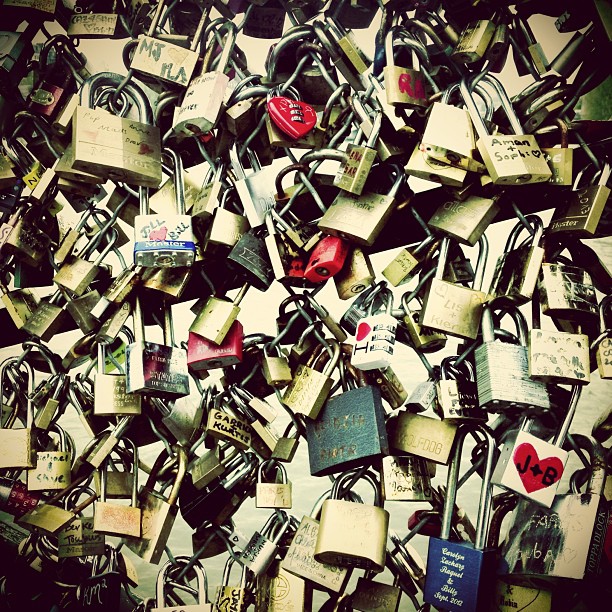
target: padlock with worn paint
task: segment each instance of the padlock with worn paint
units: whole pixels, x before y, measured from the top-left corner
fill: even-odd
[[[228,367],[236,364],[242,361],[244,332],[242,324],[237,320],[235,320],[221,344],[215,344],[195,333],[189,331],[187,347],[187,364],[190,369],[198,371],[205,371],[211,369]]]

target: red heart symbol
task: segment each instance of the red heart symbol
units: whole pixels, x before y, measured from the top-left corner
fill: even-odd
[[[516,467],[526,492],[529,493],[551,486],[560,480],[563,474],[564,468],[563,462],[557,457],[549,457],[545,459],[539,459],[536,449],[529,443],[522,443],[515,450],[513,456],[513,461]]]
[[[149,234],[149,240],[156,240],[163,241],[166,239],[167,231],[168,231],[166,227],[165,226],[157,230],[152,230]]]
[[[363,340],[372,330],[371,326],[365,322],[359,322],[356,332],[356,340],[359,341]]]
[[[317,120],[316,112],[309,104],[282,96],[276,96],[269,99],[267,103],[267,108],[271,119],[277,127],[290,137],[294,139],[298,139],[303,137],[307,134],[315,127]]]

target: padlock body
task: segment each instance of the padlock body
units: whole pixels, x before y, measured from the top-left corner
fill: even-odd
[[[214,297],[210,297],[191,325],[189,331],[195,333],[214,344],[218,345],[222,344],[232,325],[240,312],[240,308],[229,301]]]
[[[263,574],[268,568],[272,562],[278,550],[278,548],[276,544],[258,532],[255,532],[242,552],[239,558],[240,563],[248,568],[257,576]]]
[[[391,363],[393,355],[397,328],[397,320],[390,314],[383,313],[365,317],[359,321],[355,334],[355,340],[350,363],[360,370],[368,370],[388,367]]]
[[[573,175],[573,149],[556,147],[557,148],[541,148],[546,159],[552,174],[550,181],[551,185],[566,186],[572,185]]]
[[[432,501],[431,479],[426,463],[423,458],[412,456],[397,456],[389,455],[382,458],[382,477],[381,481],[383,498],[387,501]]]
[[[97,501],[94,510],[94,531],[104,533],[109,535],[126,536],[137,538],[141,536],[141,508],[115,503]]]
[[[388,104],[393,106],[424,107],[428,107],[428,101],[423,73],[421,71],[397,66],[385,66],[383,69],[384,85],[386,92]]]
[[[568,459],[568,452],[540,439],[526,431],[518,431],[514,440],[509,439],[505,442],[501,452],[492,477],[492,484],[501,486],[548,508],[552,505]]]
[[[348,159],[340,168],[334,179],[334,185],[344,190],[359,196],[364,188],[368,175],[377,155],[376,150],[368,147],[356,145],[352,143],[347,146],[347,153]]]
[[[287,388],[283,397],[283,402],[293,411],[304,415],[315,420],[327,398],[333,384],[333,380],[329,377],[305,365],[299,365],[291,382]]]
[[[442,380],[438,381],[437,390],[438,401],[443,420],[451,422],[463,423],[469,421],[486,421],[488,416],[485,410],[483,410],[478,401],[476,384],[472,381],[459,379],[460,380]]]
[[[385,569],[386,542],[389,524],[389,513],[381,507],[335,499],[328,499],[323,502],[319,530],[314,555],[314,559],[325,563],[368,570],[379,573]]]
[[[504,297],[517,304],[527,303],[531,298],[535,289],[544,257],[544,249],[539,246],[531,246],[527,245],[502,254],[496,263],[489,293],[496,297]]]
[[[257,508],[275,508],[288,509],[292,507],[292,488],[291,483],[267,483],[257,482],[256,488],[255,504]]]
[[[596,360],[598,367],[599,374],[602,379],[612,379],[612,338],[604,338],[598,346],[596,354]]]
[[[127,392],[127,379],[125,375],[111,374],[104,374],[100,373],[95,376],[94,389],[94,410],[93,414],[97,416],[140,415],[142,410],[141,405],[141,396]]]
[[[529,372],[527,347],[513,345],[506,343],[495,341],[485,343],[477,347],[475,351],[476,377],[479,404],[490,411],[497,412],[517,408],[524,409],[530,407],[545,409],[550,409],[550,400],[545,383],[529,378]]]
[[[34,451],[32,429],[28,428],[22,428],[18,429],[0,429],[0,448],[2,448],[2,452],[0,452],[0,469],[9,468],[33,468],[36,464],[36,456]]]
[[[40,451],[36,453],[36,467],[32,468],[27,471],[27,486],[29,491],[42,490],[60,490],[68,486],[71,482],[71,460],[69,451]]]
[[[237,320],[235,320],[221,344],[215,344],[197,334],[190,332],[188,336],[187,357],[187,361],[189,368],[197,371],[228,367],[236,364],[242,361],[244,332],[242,324]]]
[[[178,45],[160,41],[150,36],[139,35],[138,42],[131,64],[131,69],[145,73],[180,86],[186,87],[189,83],[199,57],[198,53]]]
[[[536,329],[531,329],[529,336],[529,374],[533,379],[551,383],[584,385],[590,382],[589,338],[584,334],[574,334]]]
[[[195,241],[193,233],[191,216],[187,215],[167,215],[147,214],[149,215],[136,215],[134,227],[135,234],[134,259],[134,264],[149,267],[166,267],[191,266],[195,259]]]
[[[308,262],[304,271],[304,277],[308,280],[316,283],[325,281],[339,272],[342,268],[348,254],[349,248],[348,243],[344,240],[336,236],[325,236],[316,245],[311,254]]]
[[[470,544],[449,541],[431,537],[429,543],[424,594],[424,601],[445,610],[484,612],[490,610],[495,582],[495,560],[494,551],[475,550]]]
[[[608,201],[610,194],[610,189],[604,185],[589,186],[570,193],[566,203],[556,208],[547,231],[549,233],[560,233],[585,238],[595,237],[600,220]]]

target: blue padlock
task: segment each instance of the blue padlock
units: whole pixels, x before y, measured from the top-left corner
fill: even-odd
[[[448,471],[447,490],[442,519],[442,526],[439,538],[430,537],[429,542],[426,577],[424,592],[424,601],[433,605],[437,608],[452,611],[486,612],[491,609],[496,570],[495,549],[485,550],[492,504],[492,490],[491,481],[495,448],[495,442],[487,426],[483,425],[461,425],[458,430],[453,459]],[[486,465],[480,494],[475,543],[449,541],[458,481],[463,442],[466,434],[477,430],[484,439],[487,449]]]

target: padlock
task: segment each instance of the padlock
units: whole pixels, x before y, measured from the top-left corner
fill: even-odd
[[[189,368],[196,371],[204,371],[216,368],[225,368],[236,364],[242,362],[244,332],[243,327],[240,321],[235,320],[232,324],[226,336],[221,344],[215,344],[195,333],[189,331],[187,349],[187,363]]]
[[[549,383],[586,385],[590,382],[590,369],[589,340],[587,334],[542,330],[540,323],[540,304],[538,298],[540,291],[536,290],[532,303],[532,311],[533,327],[529,333],[529,351],[528,355],[529,375],[534,379]]]
[[[288,479],[286,470],[283,464],[271,459],[264,462],[260,463],[257,474],[257,479],[255,499],[255,506],[258,508],[279,508],[288,509],[292,507],[292,486]],[[273,482],[264,482],[264,476],[268,470],[274,470],[280,474],[281,482],[277,482],[277,475]]]
[[[489,302],[484,308],[482,322],[483,343],[476,348],[474,355],[479,406],[493,412],[501,412],[512,409],[533,409],[546,410],[550,408],[550,400],[546,386],[543,382],[529,378],[527,339],[527,323],[521,312],[516,308],[506,309],[516,325],[519,345],[496,341],[495,337],[493,316],[494,302]]]
[[[443,333],[428,329],[422,327],[419,323],[422,308],[417,310],[411,310],[408,306],[415,291],[402,294],[402,304],[405,314],[403,318],[403,327],[407,330],[410,341],[415,350],[425,353],[435,352],[445,347],[447,340],[447,336]]]
[[[59,437],[59,450],[51,450],[37,451],[35,467],[27,471],[27,486],[29,491],[48,490],[60,490],[71,484],[71,472],[73,451],[71,449],[73,444],[68,442],[67,433],[58,425],[56,424],[48,429],[57,433]]]
[[[407,411],[413,413],[417,413],[429,411],[433,411],[435,414],[439,414],[436,380],[431,378],[426,381],[417,384],[406,401],[405,406]]]
[[[76,592],[79,604],[84,609],[90,609],[99,612],[108,609],[117,609],[120,604],[122,585],[122,576],[118,570],[116,550],[110,544],[106,544],[104,555],[95,555],[91,568],[91,575],[78,585]],[[100,570],[102,556],[108,557],[108,562],[104,571]]]
[[[213,296],[209,297],[204,306],[199,312],[189,328],[189,331],[198,335],[214,344],[221,345],[228,333],[232,325],[236,320],[240,312],[240,308],[239,304],[248,290],[250,285],[248,283],[243,285],[234,299],[230,301]]]
[[[367,370],[388,367],[392,360],[394,349],[397,326],[397,319],[391,315],[393,304],[393,296],[389,289],[383,288],[379,295],[381,295],[385,309],[385,313],[374,313],[371,305],[367,315],[359,321],[355,334],[355,340],[351,357],[351,364],[361,370]]]
[[[545,73],[549,70],[549,63],[545,55],[541,45],[535,38],[528,21],[517,14],[512,17],[512,31],[522,54],[525,55],[537,75],[541,75]]]
[[[212,408],[208,411],[207,430],[206,432],[207,436],[217,439],[226,440],[241,450],[248,450],[251,446],[251,436],[250,427],[246,420],[227,410],[216,407],[217,406],[223,406],[221,393],[216,399],[214,408]]]
[[[210,219],[219,203],[222,189],[224,188],[224,183],[222,180],[225,167],[223,163],[219,162],[209,169],[209,173],[206,176],[200,188],[194,196],[191,210],[189,211],[193,218],[197,218],[205,220]]]
[[[373,580],[367,572],[364,577],[359,577],[355,589],[350,598],[352,609],[356,611],[365,612],[372,612],[375,610],[381,610],[381,612],[398,612],[403,590],[399,585],[399,578],[395,579],[393,585]]]
[[[172,162],[174,171],[173,175],[176,203],[176,214],[167,215],[150,214],[148,203],[148,193],[146,189],[140,189],[140,214],[136,216],[134,223],[135,242],[134,247],[134,265],[149,267],[179,267],[191,266],[195,259],[195,239],[193,233],[191,216],[185,214],[185,200],[182,163],[180,156],[170,149],[165,148],[163,152]]]
[[[249,227],[249,223],[244,215],[233,212],[227,209],[227,203],[235,192],[235,190],[226,189],[223,193],[218,206],[215,207],[212,212],[212,218],[208,226],[204,239],[204,251],[226,250],[234,247],[242,235],[248,231]]]
[[[536,215],[527,215],[525,219],[533,231],[532,236],[525,242],[517,246],[518,239],[525,226],[519,221],[510,232],[503,253],[499,256],[494,270],[489,293],[494,297],[507,300],[518,305],[528,302],[531,298],[534,292],[544,257],[544,249],[540,246],[543,230],[543,224],[541,218]]]
[[[598,234],[598,226],[610,194],[610,190],[607,184],[609,180],[611,168],[610,164],[606,162],[597,179],[597,173],[589,185],[581,187],[580,184],[586,168],[577,175],[575,182],[566,202],[556,208],[546,233],[572,236],[580,238],[595,238]]]
[[[279,542],[287,530],[290,525],[290,520],[286,513],[282,510],[277,510],[268,519],[261,530],[255,532],[238,558],[238,560],[241,564],[249,569],[257,576],[264,574],[276,556],[279,548]]]
[[[180,569],[182,565],[189,563],[195,574],[197,582],[197,589],[195,598],[198,603],[189,605],[181,604],[178,609],[188,612],[213,612],[214,608],[214,604],[208,601],[208,581],[206,571],[203,565],[197,560],[193,560],[187,555],[178,555],[172,559],[166,562],[159,571],[157,576],[156,585],[155,607],[151,608],[151,612],[170,612],[177,609],[177,606],[168,606],[165,593],[166,581],[170,582],[172,570]]]
[[[437,384],[437,389],[439,416],[444,420],[460,424],[464,422],[486,422],[488,415],[479,403],[474,370],[470,361],[464,361],[458,366],[454,365],[458,358],[454,356],[450,356],[443,359],[440,367],[441,377]]]
[[[281,562],[281,568],[294,575],[312,582],[330,591],[337,593],[342,591],[350,574],[350,570],[345,567],[319,562],[313,557],[320,525],[319,520],[322,505],[332,492],[328,489],[315,503],[310,515],[303,516],[290,543],[287,553]]]
[[[324,501],[322,506],[321,517],[314,556],[317,561],[348,567],[363,569],[378,573],[384,570],[389,521],[389,512],[382,507],[380,496],[379,485],[371,474],[366,473],[363,478],[374,488],[374,505],[353,502],[342,498],[341,486],[354,475],[349,472],[345,472],[337,478],[332,487],[331,498]]]
[[[357,246],[353,246],[349,251],[342,269],[338,273],[333,276],[334,283],[339,299],[343,300],[350,299],[363,291],[374,283],[375,275],[369,255]]]
[[[473,246],[478,242],[487,228],[494,220],[500,209],[498,202],[501,196],[496,196],[492,198],[482,197],[478,195],[469,195],[464,201],[452,199],[445,202],[435,211],[427,223],[432,230],[452,237],[460,243]]]
[[[560,147],[550,148],[542,148],[542,151],[546,158],[552,173],[550,183],[554,185],[563,186],[567,186],[572,184],[573,168],[573,149],[569,148],[568,129],[567,123],[557,117],[554,122],[559,126],[561,133],[561,142]]]
[[[360,246],[372,246],[397,206],[396,198],[405,180],[405,176],[400,166],[390,165],[396,177],[388,193],[367,192],[363,194],[361,189],[357,195],[341,191],[319,221],[317,226],[325,233],[340,237]]]
[[[281,89],[273,88],[268,92],[266,106],[268,114],[272,124],[291,140],[296,140],[303,139],[307,134],[313,130],[317,122],[316,112],[311,105],[299,99],[299,94],[293,87]]]
[[[582,389],[574,384],[567,410],[551,444],[528,432],[531,418],[528,414],[517,434],[507,437],[502,449],[492,477],[492,482],[504,488],[518,493],[522,496],[548,508],[552,505],[568,460],[568,453],[562,447],[575,414]]]
[[[5,386],[7,368],[17,366],[20,370],[22,366],[27,373],[28,387],[28,393],[26,397],[26,422],[24,428],[7,428],[6,424],[13,424],[18,417],[19,405],[16,401],[4,423],[4,427],[0,428],[0,443],[3,449],[0,455],[0,468],[36,468],[36,455],[35,442],[33,438],[34,426],[34,407],[31,397],[35,387],[34,372],[31,366],[26,362],[21,363],[20,359],[8,357],[0,366],[0,385]]]
[[[482,77],[493,86],[502,103],[502,107],[509,120],[513,134],[509,135],[490,135],[476,107],[466,79],[461,80],[461,92],[479,137],[476,145],[482,157],[493,184],[498,185],[513,185],[535,183],[549,181],[552,175],[545,158],[536,142],[535,137],[530,134],[526,135],[520,123],[517,118],[507,94],[499,81],[491,75]]]
[[[22,328],[29,318],[36,310],[40,303],[40,299],[33,289],[23,289],[9,290],[4,283],[0,283],[1,300],[14,325],[18,329]]]
[[[590,437],[574,433],[573,438],[579,448],[587,451],[590,456],[591,473],[586,493],[577,492],[567,495],[557,495],[551,507],[546,508],[528,499],[521,499],[512,515],[507,536],[501,547],[502,561],[500,565],[500,574],[511,574],[521,578],[553,580],[563,578],[582,581],[591,569],[590,544],[596,528],[599,532],[598,539],[603,539],[601,532],[601,521],[598,517],[598,506],[602,498],[605,483],[604,452],[600,444]]]
[[[419,324],[423,327],[429,328],[462,338],[475,339],[478,333],[483,305],[487,298],[486,294],[476,288],[471,289],[442,280],[447,257],[450,239],[446,237],[441,242],[435,276],[431,279],[429,288],[425,297],[420,317]],[[481,248],[478,258],[478,267],[482,268],[485,262]]]
[[[224,566],[221,584],[218,589],[216,601],[216,609],[228,612],[242,612],[245,608],[245,600],[247,596],[247,568],[243,566],[240,577],[240,581],[238,585],[230,585],[231,575],[231,571],[237,562],[234,557],[229,556]]]
[[[231,250],[226,259],[229,268],[235,271],[239,278],[261,291],[267,291],[274,280],[273,271],[266,249],[265,241],[263,235],[263,228],[250,229],[241,236]]]
[[[312,282],[317,283],[324,282],[338,273],[343,267],[348,254],[349,248],[347,241],[335,236],[328,235],[321,238],[311,253],[310,258],[304,270],[304,278]]]
[[[349,143],[346,152],[347,156],[345,161],[340,167],[334,179],[334,185],[350,193],[358,196],[362,194],[368,176],[377,156],[376,143],[380,132],[382,121],[382,114],[380,111],[374,120],[372,130],[364,146],[357,144],[358,141]],[[358,139],[361,131],[357,133]]]
[[[331,341],[324,347],[332,354],[321,372],[317,370],[317,363],[323,354],[314,359],[311,365],[299,365],[290,384],[283,395],[283,403],[294,412],[305,415],[312,419],[316,419],[331,390],[333,383],[331,375],[338,362],[340,354],[339,344],[335,341]]]
[[[134,469],[133,473],[130,506],[106,501],[108,459],[100,466],[100,497],[94,506],[94,531],[109,535],[126,536],[137,538],[141,536],[141,527],[142,513],[137,501],[138,491],[138,456],[137,447],[133,445],[134,459]]]
[[[450,422],[408,412],[400,412],[395,422],[388,422],[390,448],[401,452],[413,454],[441,464],[448,464],[458,426]]]
[[[95,96],[103,86],[118,87],[124,77],[113,73],[103,72],[92,76],[82,84],[80,94],[81,105],[77,107],[73,120],[73,169],[88,172],[104,179],[109,179],[147,187],[157,187],[162,179],[161,161],[161,144],[159,127],[153,125],[151,106],[145,93],[133,80],[123,88],[123,92],[133,100],[139,112],[139,121],[116,116],[104,110],[94,108]],[[122,140],[117,138],[117,134],[122,135]]]
[[[256,586],[255,612],[281,612],[289,606],[295,610],[311,608],[312,596],[312,589],[310,584],[305,580],[293,574],[282,568],[279,560],[274,560],[266,572],[257,577]]]
[[[164,397],[181,397],[189,394],[189,381],[186,350],[174,346],[174,335],[172,321],[172,307],[168,304],[164,309],[164,344],[151,343],[145,339],[145,328],[140,296],[136,297],[133,312],[135,341],[127,346],[126,353],[126,390],[128,394],[145,392]]]
[[[470,21],[463,29],[460,34],[459,39],[450,57],[454,62],[461,63],[472,64],[481,60],[484,56],[491,40],[495,32],[496,24],[493,19],[479,19],[474,21]]]
[[[96,493],[101,494],[101,481],[102,465],[105,465],[106,477],[106,497],[110,499],[125,498],[131,498],[132,487],[136,469],[138,469],[138,462],[134,463],[135,443],[129,437],[124,437],[119,441],[123,443],[123,449],[120,449],[120,444],[107,457],[100,467],[94,473],[94,481]],[[123,466],[123,470],[117,470],[117,462]],[[126,450],[129,455],[126,455]]]
[[[286,387],[291,381],[293,377],[289,365],[287,358],[283,354],[276,344],[273,349],[270,345],[264,345],[264,355],[262,363],[262,371],[267,383],[273,387],[280,389]],[[269,354],[270,350],[274,350],[276,354]]]
[[[421,268],[424,261],[428,259],[430,252],[437,247],[437,242],[426,224],[415,210],[411,207],[411,212],[420,225],[422,221],[422,226],[427,235],[415,248],[402,248],[386,267],[382,271],[383,276],[394,286],[398,286],[409,282]]]
[[[486,465],[480,493],[478,521],[476,528],[476,539],[473,544],[464,542],[453,542],[449,540],[453,512],[456,496],[463,442],[468,431],[468,426],[460,426],[453,458],[449,468],[440,538],[430,538],[427,559],[427,567],[424,594],[424,602],[451,610],[490,610],[495,570],[494,551],[486,547],[492,501],[491,479],[495,447],[495,441],[486,426],[477,425],[476,430],[484,437],[487,450]],[[443,567],[448,571],[439,571]]]
[[[237,31],[235,25],[227,20],[218,29],[212,28],[213,22],[208,26],[204,35],[206,41],[212,34],[211,50],[217,46],[216,37],[226,31],[222,52],[215,70],[212,70],[213,54],[208,50],[201,74],[190,81],[181,105],[176,108],[173,120],[173,132],[184,134],[188,136],[210,132],[217,125],[223,107],[226,90],[231,79],[226,73],[234,47]],[[205,8],[204,13],[209,10]]]
[[[162,468],[168,456],[163,450],[158,457],[145,484],[141,489],[138,496],[138,504],[142,513],[140,537],[124,537],[123,542],[129,549],[148,563],[158,564],[163,554],[178,512],[177,499],[187,467],[187,453],[180,445],[175,445],[172,449],[178,460],[178,470],[171,489],[167,499],[153,489],[157,475]]]
[[[142,410],[141,401],[141,396],[136,394],[127,392],[127,378],[125,374],[107,373],[106,352],[107,345],[99,342],[98,347],[97,372],[94,384],[94,403],[93,414],[97,416],[109,416],[140,415]]]
[[[601,300],[599,305],[600,317],[600,324],[601,334],[597,337],[593,343],[596,347],[596,361],[601,379],[612,379],[612,337],[610,333],[610,329],[606,314],[612,300],[607,296]]]
[[[394,39],[398,38],[404,30],[397,26],[389,29],[385,37],[385,52],[386,64],[383,70],[384,84],[387,96],[387,101],[389,105],[413,108],[425,108],[429,105],[428,101],[424,75],[422,70],[414,67],[406,68],[395,65],[394,52]],[[414,65],[414,59],[417,58],[420,65],[426,62],[427,58],[424,46],[411,39],[402,37],[400,46],[408,46]]]
[[[379,389],[368,384],[364,376],[347,365],[345,369],[345,382],[352,378],[357,386],[345,389],[339,394],[328,398],[316,418],[307,420],[306,425],[310,470],[313,476],[326,475],[341,472],[362,465],[372,464],[388,453],[389,448],[384,420],[384,410]]]
[[[188,49],[178,45],[156,39],[155,36],[164,7],[165,2],[160,2],[156,8],[154,16],[146,35],[140,34],[129,69],[178,85],[185,87],[189,84],[199,58],[198,49],[201,43],[204,27],[208,18],[209,9],[203,9],[194,37]]]
[[[382,458],[382,469],[381,474],[382,496],[385,501],[432,501],[431,476],[429,466],[433,466],[435,476],[435,465],[422,458],[408,455],[389,455]]]

